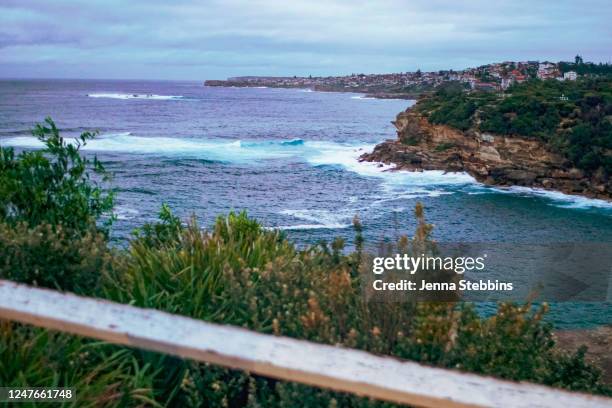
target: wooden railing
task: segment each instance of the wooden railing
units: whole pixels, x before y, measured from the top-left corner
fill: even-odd
[[[177,315],[32,287],[0,279],[0,319],[6,319],[128,346],[136,347],[255,373],[265,376],[400,403],[429,407],[612,407],[612,399],[568,392],[528,383],[518,383],[450,370],[430,367],[411,362],[378,356],[361,351],[313,343],[289,338],[257,333],[239,328],[208,323]]]

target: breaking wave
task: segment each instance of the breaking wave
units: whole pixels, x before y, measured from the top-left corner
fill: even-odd
[[[490,188],[488,189],[500,193],[540,197],[550,201],[549,205],[562,208],[579,209],[590,209],[594,208],[612,210],[612,202],[575,195],[571,195],[556,191],[546,190],[538,188],[533,188],[518,186],[512,186],[514,187],[502,188]]]
[[[133,208],[123,205],[117,205],[114,209],[114,213],[118,220],[127,220],[135,218],[139,215],[139,211]]]
[[[125,100],[130,99],[158,100],[173,100],[182,99],[184,96],[167,95],[145,94],[141,94],[135,93],[131,94],[125,93],[92,93],[87,95],[88,97],[95,98],[100,98],[121,99]]]
[[[239,140],[192,138],[148,137],[135,136],[128,132],[104,134],[88,143],[83,150],[90,151],[111,152],[153,155],[165,157],[196,159],[222,163],[255,164],[269,160],[286,159],[306,162],[315,167],[327,166],[340,168],[367,177],[377,178],[381,180],[382,191],[373,201],[373,205],[404,199],[411,199],[423,197],[437,197],[453,193],[465,186],[470,186],[468,194],[485,194],[500,193],[536,196],[550,200],[550,204],[557,207],[578,209],[597,208],[612,210],[612,203],[605,201],[540,189],[521,187],[501,188],[483,187],[472,177],[466,173],[451,173],[435,170],[417,172],[395,171],[395,166],[369,162],[359,162],[359,156],[373,149],[374,144],[360,143],[344,143],[325,141],[313,141],[296,138],[284,140]],[[32,136],[15,136],[0,139],[0,145],[28,148],[43,148],[42,143]],[[311,219],[316,223],[301,225],[300,229],[313,228],[344,228],[350,224],[350,219],[345,218],[322,222],[321,213]],[[302,214],[301,219],[307,222],[306,215]],[[298,228],[296,225],[287,228]]]
[[[300,145],[304,145],[304,140],[297,138],[289,141],[285,141],[281,142],[281,144],[286,145],[296,146]]]
[[[330,211],[326,210],[310,210],[306,209],[294,210],[286,209],[279,213],[301,221],[311,222],[307,224],[290,225],[274,227],[274,229],[287,230],[327,229],[341,229],[349,227],[352,225],[352,218],[355,213],[351,210]]]

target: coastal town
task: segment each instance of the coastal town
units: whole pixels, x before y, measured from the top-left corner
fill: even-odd
[[[282,77],[250,76],[232,77],[225,80],[209,80],[205,82],[205,86],[266,87],[293,88],[305,88],[320,91],[362,92],[377,97],[402,97],[411,98],[419,94],[432,90],[444,82],[457,81],[465,84],[466,89],[500,91],[508,89],[512,84],[525,82],[529,78],[565,80],[576,80],[578,76],[577,72],[567,68],[573,64],[559,62],[523,61],[519,62],[507,61],[485,65],[474,68],[468,68],[460,71],[446,70],[427,72],[420,71],[383,74],[354,74],[343,76],[313,77]],[[581,58],[577,56],[576,64],[581,63]]]

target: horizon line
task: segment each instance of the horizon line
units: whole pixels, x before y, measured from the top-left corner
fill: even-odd
[[[251,74],[239,75],[228,75],[223,78],[176,79],[174,78],[153,78],[131,77],[114,78],[92,77],[70,77],[48,76],[40,76],[7,77],[0,75],[0,81],[40,80],[64,80],[69,81],[73,80],[112,81],[128,81],[132,80],[145,81],[162,81],[185,82],[202,82],[210,80],[226,80],[233,77],[259,77],[263,78],[267,77],[286,78],[306,78],[311,76],[314,78],[337,77],[345,77],[353,75],[388,75],[402,73],[414,73],[418,71],[425,72],[455,71],[457,72],[489,65],[507,62],[547,62],[558,63],[562,62],[573,63],[573,61],[562,61],[564,60],[555,61],[535,59],[515,60],[506,59],[502,61],[496,61],[475,66],[471,66],[458,69],[449,68],[433,70],[424,70],[418,69],[413,71],[375,72],[365,73],[361,72],[358,74],[354,72],[350,74],[309,75],[255,75]],[[606,61],[585,61],[585,63],[597,64],[612,64],[612,60]]]

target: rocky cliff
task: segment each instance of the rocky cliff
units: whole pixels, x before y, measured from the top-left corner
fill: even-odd
[[[612,181],[601,175],[586,176],[581,170],[571,167],[563,157],[551,151],[542,142],[529,138],[503,136],[484,133],[474,130],[462,131],[443,125],[432,125],[425,117],[410,109],[399,114],[393,123],[397,129],[398,139],[384,142],[376,146],[373,152],[361,156],[361,161],[373,161],[396,165],[397,169],[414,171],[429,170],[466,171],[479,181],[491,185],[509,186],[513,185],[542,188],[608,200],[612,199]]]

